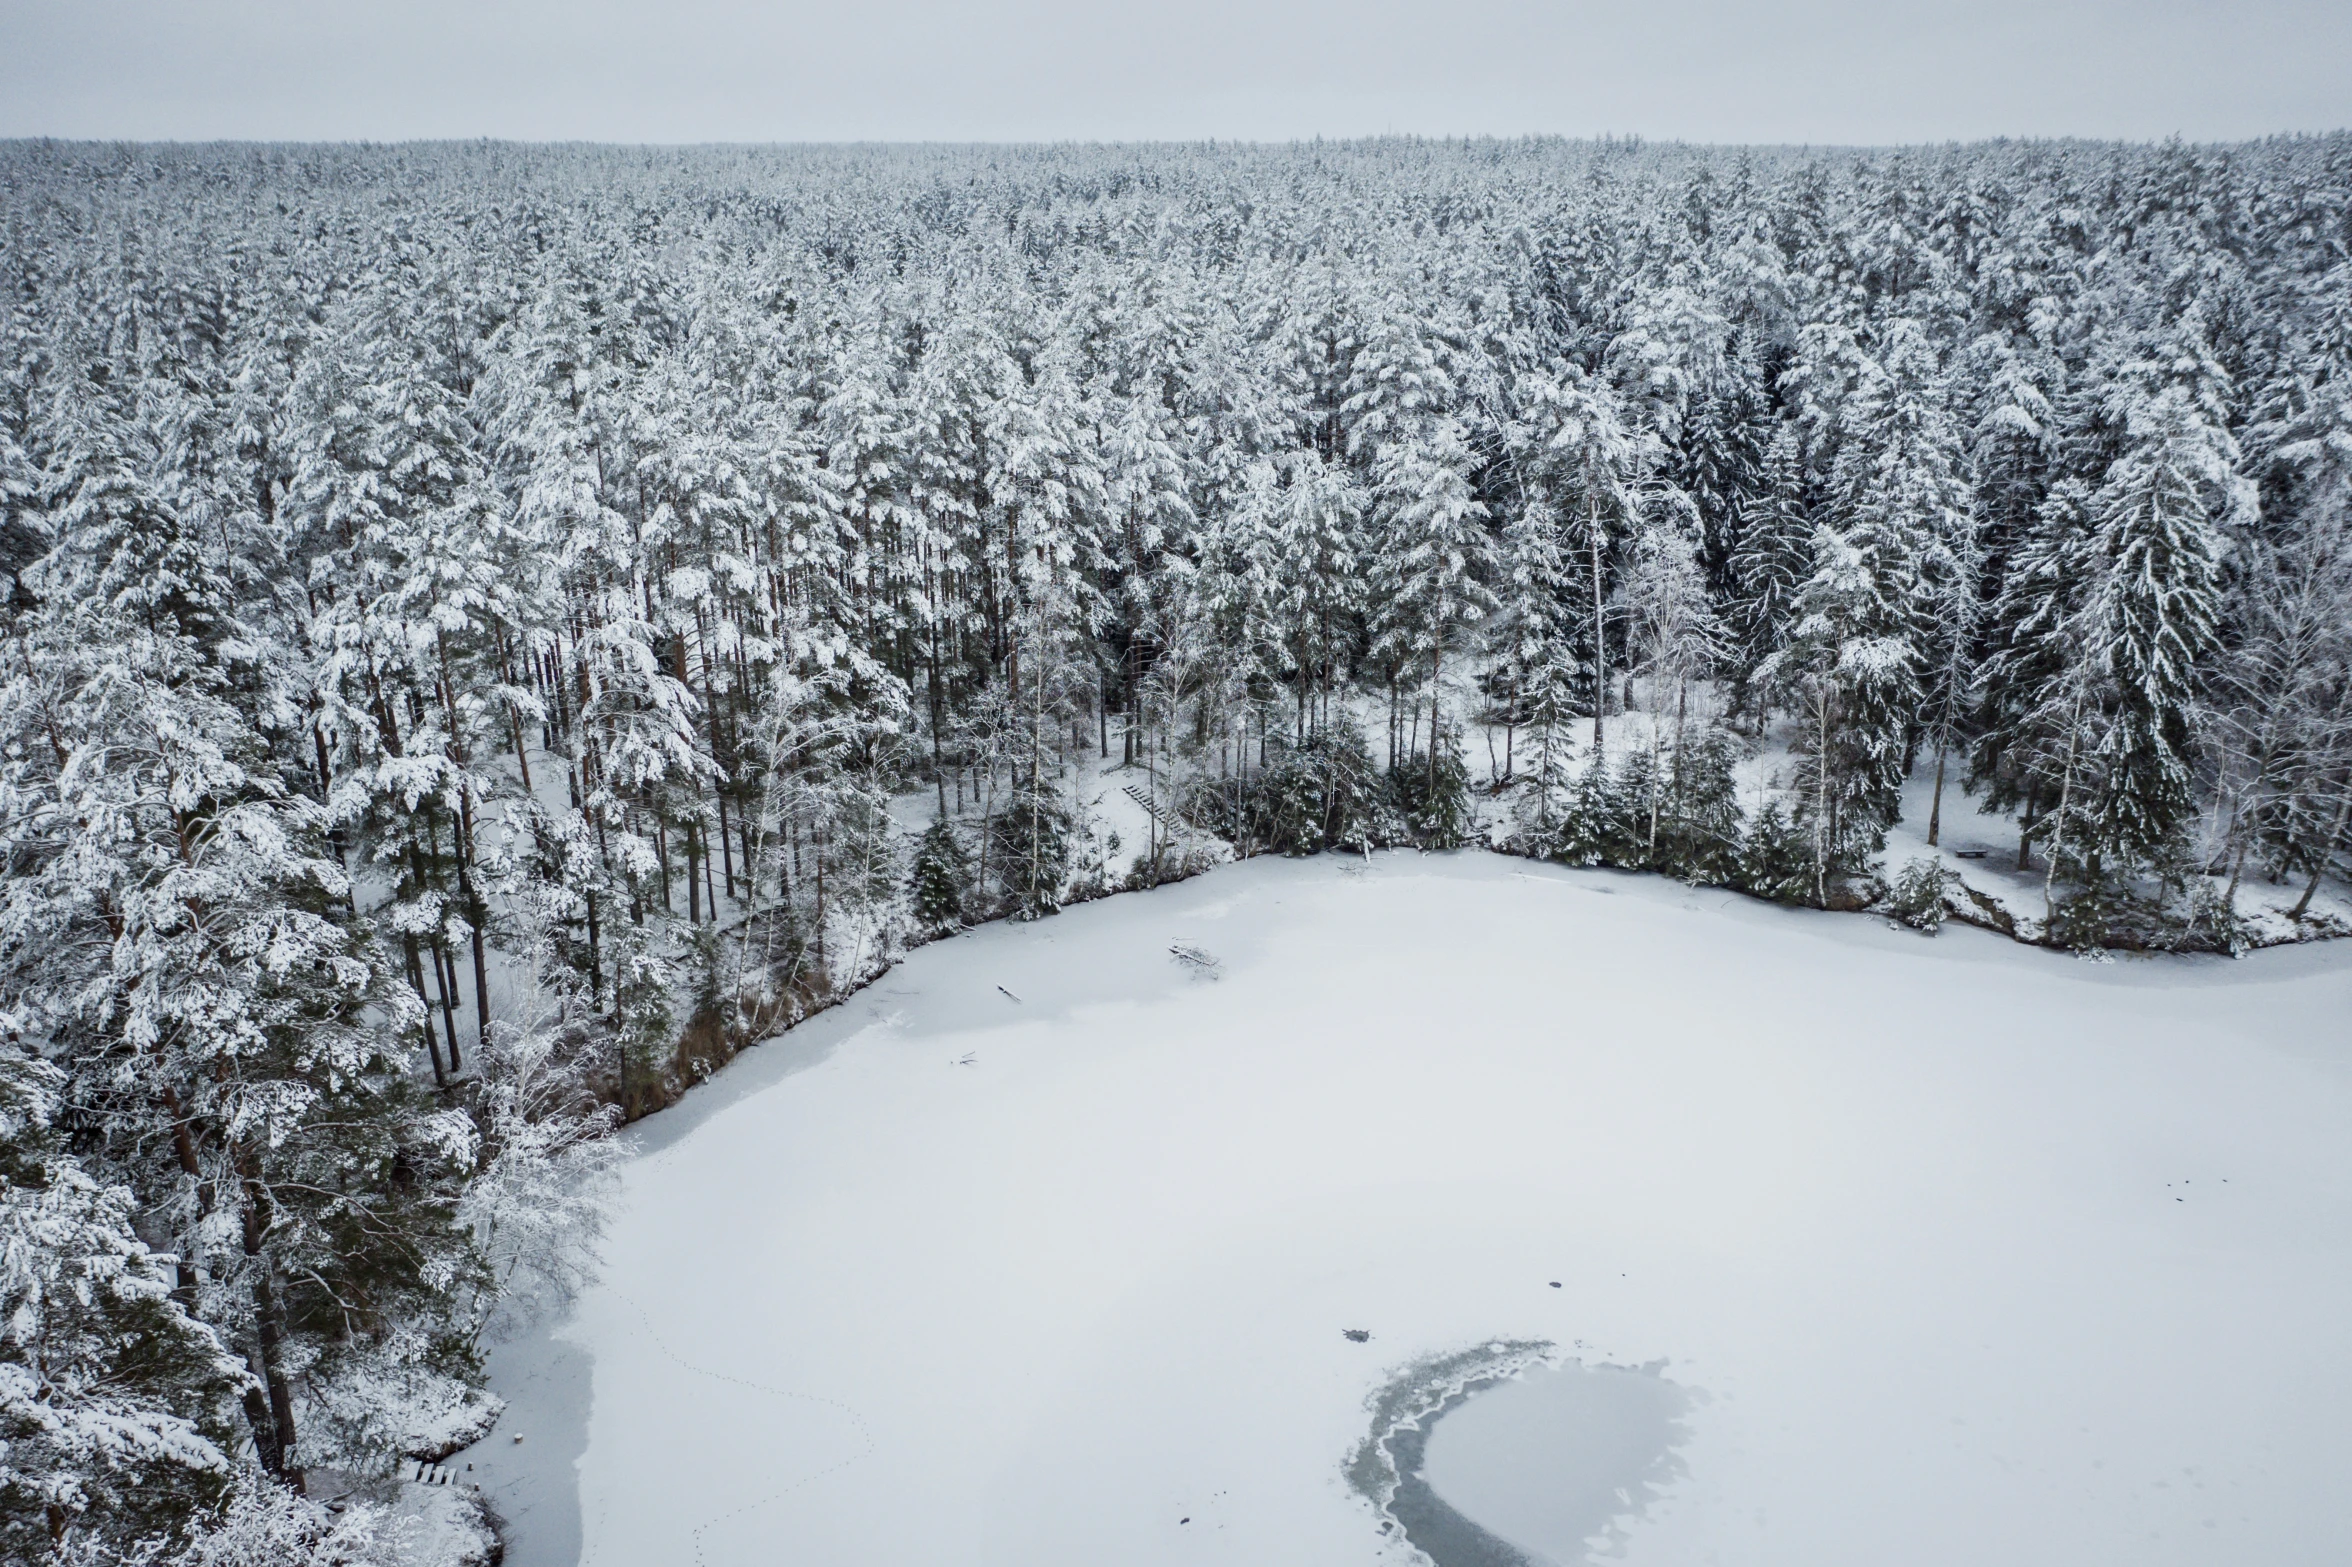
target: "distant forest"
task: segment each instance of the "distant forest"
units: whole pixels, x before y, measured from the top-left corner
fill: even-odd
[[[1517,853],[1668,872],[1820,907],[1903,900],[1878,863],[1909,779],[2009,814],[2053,943],[2229,943],[2247,877],[2313,889],[2345,858],[2352,755],[2352,137],[2220,146],[2016,142],[1878,153],[1525,141],[1018,148],[179,147],[20,143],[0,147],[0,853],[0,1554],[30,1560],[401,1561],[383,1514],[318,1498],[458,1441],[501,1326],[589,1265],[612,1121],[658,1105],[740,1043],[819,1006],[924,936],[1197,870],[1211,835],[1242,853],[1464,842],[1480,808]],[[1088,831],[1074,779],[1108,761],[1146,781],[1155,828],[1130,865]]]

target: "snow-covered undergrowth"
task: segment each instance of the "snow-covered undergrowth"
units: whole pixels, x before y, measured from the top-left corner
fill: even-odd
[[[755,1051],[640,1131],[603,1278],[554,1332],[502,1350],[492,1380],[513,1406],[487,1441],[449,1461],[512,1521],[511,1565],[1361,1563],[1413,1559],[1350,1477],[1387,1388],[1417,1363],[1495,1343],[1547,1344],[1590,1363],[1656,1364],[1694,1395],[1678,1480],[1620,1528],[1627,1563],[2332,1563],[2352,1550],[2337,1483],[2352,1454],[2352,1354],[2339,1320],[2352,1280],[2350,952],[2335,944],[2227,959],[2085,964],[1966,930],[1937,940],[1673,883],[1472,855],[1244,862],[1182,884],[930,945],[852,1002]]]

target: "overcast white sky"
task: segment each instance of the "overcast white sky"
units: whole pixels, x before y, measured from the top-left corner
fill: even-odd
[[[2009,135],[2224,138],[2352,126],[2352,0],[1993,0],[1928,6],[1908,0],[1461,0],[1095,0],[224,0],[0,0],[0,136],[325,139],[463,137],[669,141],[1267,138],[1378,133],[1617,133],[1705,141],[1877,143]]]

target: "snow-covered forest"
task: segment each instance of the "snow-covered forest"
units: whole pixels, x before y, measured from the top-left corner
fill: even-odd
[[[0,768],[0,1556],[78,1562],[424,1561],[464,1524],[367,1486],[479,1434],[486,1344],[592,1264],[611,1130],[943,931],[1185,876],[1223,855],[1469,843],[1934,923],[1957,899],[1943,859],[1889,860],[1890,830],[1932,849],[1962,811],[2006,816],[2002,861],[2034,894],[1999,922],[2056,946],[2227,949],[2314,932],[2352,830],[2352,137],[2212,147],[2047,143],[1836,153],[1546,141],[1054,148],[141,147],[19,143],[0,148],[0,568],[7,572]],[[1120,837],[1089,806],[1106,777],[1140,797]]]

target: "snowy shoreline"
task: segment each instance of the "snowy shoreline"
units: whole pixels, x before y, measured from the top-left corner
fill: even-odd
[[[2352,922],[2343,917],[2346,901],[2331,889],[2314,914],[2290,920],[2271,907],[2257,907],[2243,922],[2244,943],[2237,951],[2156,946],[2075,949],[2049,935],[2041,919],[2015,901],[2033,891],[2029,873],[2004,877],[1986,865],[1988,850],[1981,842],[1959,843],[1970,816],[1968,797],[1954,790],[1949,802],[1953,823],[1941,848],[1928,845],[1906,817],[1893,828],[1881,872],[1892,872],[1897,855],[1930,858],[1948,872],[1943,917],[2023,946],[2101,961],[2117,956],[2136,958],[2200,958],[2352,940]],[[728,1045],[702,1075],[687,1078],[626,1123],[634,1126],[670,1107],[750,1049],[771,1043],[856,998],[925,947],[995,925],[1026,923],[1006,912],[945,931],[918,934],[874,963],[855,966],[846,981],[818,996],[794,995],[795,1015],[781,1028]],[[1383,848],[1380,853],[1487,853],[1518,862],[1657,879],[1700,890],[1733,895],[1765,907],[1806,908],[1900,924],[1887,905],[1885,888],[1823,907],[1779,902],[1742,887],[1682,881],[1668,872],[1609,864],[1574,865],[1512,846],[1507,822],[1480,820],[1477,832],[1455,849]],[[1144,887],[1112,883],[1058,906],[1054,913],[1190,880],[1222,864],[1261,859],[1349,857],[1349,850],[1329,849],[1301,858],[1269,849],[1246,855],[1215,835],[1192,828],[1179,846],[1211,853],[1171,854],[1166,879]],[[1097,786],[1084,811],[1089,833],[1127,828],[1131,860],[1141,863],[1142,814],[1105,782],[1119,769],[1082,770],[1081,787]],[[910,838],[916,837],[931,795],[919,792],[894,802],[894,814]],[[1915,814],[1924,815],[1924,779],[1907,784]]]

